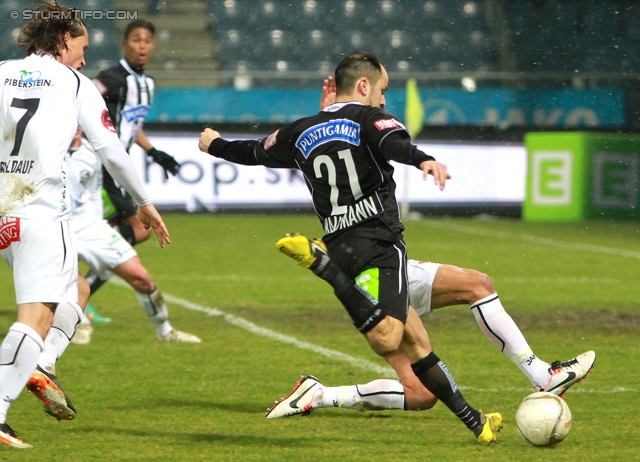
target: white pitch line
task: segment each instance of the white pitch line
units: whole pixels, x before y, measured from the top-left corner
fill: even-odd
[[[414,223],[442,229],[446,229],[469,234],[495,238],[515,240],[561,248],[565,250],[580,250],[629,258],[640,259],[640,252],[587,244],[575,243],[540,237],[525,235],[521,235],[505,232],[480,229],[473,227],[431,220],[421,220]]]
[[[215,308],[210,308],[163,292],[163,297],[169,302],[190,310],[203,313],[213,317],[220,317],[225,321],[249,332],[274,340],[289,344],[301,349],[305,349],[329,358],[345,362],[361,369],[376,372],[387,378],[397,379],[398,377],[393,368],[382,366],[373,362],[348,355],[338,351],[329,349],[299,340],[294,337],[288,336],[257,325],[241,317],[229,314]],[[611,390],[604,390],[584,389],[579,388],[572,388],[571,393],[577,392],[599,394],[628,393],[637,393],[636,389],[621,387],[616,387]],[[460,386],[459,389],[481,392],[507,392],[514,391],[526,393],[532,392],[532,388],[512,388],[490,389],[467,386]],[[109,280],[117,286],[131,288],[128,284],[115,276]]]
[[[370,361],[354,357],[335,350],[328,349],[323,347],[299,340],[294,337],[278,333],[269,329],[257,325],[241,317],[226,313],[220,310],[213,308],[209,308],[198,304],[163,292],[163,296],[168,302],[182,306],[184,308],[194,311],[201,312],[213,317],[220,317],[230,324],[255,334],[274,340],[289,344],[301,349],[309,350],[332,359],[336,359],[360,368],[378,373],[388,378],[398,378],[394,370],[390,367],[385,367]],[[110,281],[122,287],[130,287],[127,283],[118,278],[112,278]]]

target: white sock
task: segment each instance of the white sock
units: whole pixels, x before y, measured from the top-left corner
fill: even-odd
[[[77,303],[69,302],[57,304],[52,326],[44,341],[44,347],[38,359],[37,364],[44,370],[55,375],[56,362],[62,355],[68,346],[77,326],[80,322],[83,316],[83,311]]]
[[[328,407],[343,407],[361,410],[377,410],[404,409],[404,389],[401,383],[397,381],[384,379],[378,379],[363,385],[357,385],[334,387],[323,387],[315,391],[312,404],[313,408]]]
[[[89,325],[91,324],[91,320],[87,317],[85,313],[83,313],[80,323],[80,325]]]
[[[168,320],[168,311],[162,295],[157,285],[156,288],[150,293],[144,293],[136,291],[136,295],[140,305],[143,309],[154,326],[156,332],[159,337],[163,337],[170,333],[173,329]]]
[[[501,304],[497,294],[493,294],[471,305],[471,309],[480,328],[487,338],[498,348],[524,373],[534,386],[543,386],[548,383],[550,375],[549,364],[539,359],[532,351],[523,335],[513,320],[505,310]]]
[[[11,403],[16,400],[36,367],[38,356],[44,347],[42,339],[32,328],[24,324],[15,322],[10,328],[0,347],[0,423],[5,423],[7,413]]]

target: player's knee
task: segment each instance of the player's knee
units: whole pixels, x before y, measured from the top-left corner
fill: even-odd
[[[473,294],[476,301],[495,293],[495,289],[489,276],[483,273],[477,271],[473,271],[470,276]]]
[[[150,293],[154,290],[155,286],[149,274],[145,271],[140,271],[132,276],[128,281],[133,288],[137,291],[143,293]]]

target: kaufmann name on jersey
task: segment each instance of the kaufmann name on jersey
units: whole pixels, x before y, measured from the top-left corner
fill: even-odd
[[[344,212],[338,215],[333,215],[323,219],[323,226],[325,234],[329,234],[352,227],[362,222],[367,219],[380,215],[384,210],[383,206],[377,194],[363,198],[351,205],[343,206]]]

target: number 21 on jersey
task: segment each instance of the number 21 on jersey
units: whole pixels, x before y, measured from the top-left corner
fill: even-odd
[[[347,212],[347,205],[338,205],[340,192],[337,186],[337,168],[332,158],[327,155],[320,155],[314,159],[313,164],[315,174],[318,179],[323,178],[321,166],[323,165],[326,167],[327,175],[327,182],[331,188],[330,197],[330,201],[332,208],[331,215],[341,215]],[[346,168],[346,171],[352,195],[355,201],[363,196],[352,154],[348,148],[337,152],[339,159],[343,161]]]

